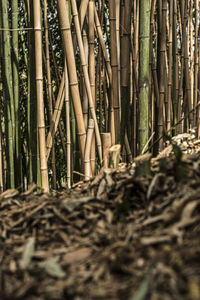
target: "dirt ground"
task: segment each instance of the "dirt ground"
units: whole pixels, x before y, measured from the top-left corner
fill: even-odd
[[[192,134],[178,136],[173,142],[175,146],[169,145],[157,158],[151,159],[151,171],[138,175],[138,169],[142,169],[143,162],[136,167],[134,162],[131,166],[120,165],[118,169],[102,169],[98,175],[90,181],[78,184],[70,191],[62,191],[51,195],[37,194],[33,185],[25,194],[19,194],[17,190],[9,190],[0,195],[0,299],[23,299],[32,300],[69,299],[80,300],[84,299],[143,300],[200,300],[200,141],[193,138]]]

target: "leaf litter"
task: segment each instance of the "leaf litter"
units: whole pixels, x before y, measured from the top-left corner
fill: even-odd
[[[70,191],[61,191],[51,195],[37,194],[35,185],[31,186],[29,190],[22,194],[15,190],[9,190],[0,195],[0,299],[25,299],[29,300],[60,299],[97,299],[160,300],[176,299],[200,300],[200,294],[200,141],[195,138],[193,133],[176,136],[168,147],[155,158],[151,158],[151,171],[141,176],[135,176],[135,163],[128,166],[121,164],[118,169],[102,169],[99,174],[88,182],[79,183]]]

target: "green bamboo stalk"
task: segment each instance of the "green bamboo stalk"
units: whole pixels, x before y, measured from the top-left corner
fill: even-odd
[[[65,61],[65,101],[66,119],[66,131],[67,149],[67,159],[66,163],[67,169],[67,182],[68,188],[71,188],[71,141],[70,122],[70,112],[69,93],[69,83],[67,66],[66,59]]]
[[[125,23],[121,24],[122,29],[121,38],[121,144],[124,145],[125,133],[126,130],[129,133],[130,122],[129,121],[130,112],[129,114],[130,100],[130,44],[131,22],[131,8],[132,4],[130,0],[125,0],[124,3],[124,13],[126,17],[124,18],[124,22]]]
[[[4,189],[3,174],[3,156],[2,141],[2,133],[1,124],[0,127],[0,193],[2,193]],[[0,89],[1,91],[1,87],[0,85]]]
[[[137,119],[138,121],[137,114],[137,110],[139,94],[138,79],[138,63],[139,57],[138,53],[139,49],[138,48],[139,40],[138,35],[139,37],[139,4],[138,0],[133,2],[133,39],[131,42],[132,57],[133,63],[132,61],[133,73],[133,89],[132,110],[132,118],[131,133],[132,131],[131,138],[131,147],[133,155],[134,156],[138,155],[137,154]]]
[[[7,159],[7,188],[14,188],[15,186],[14,162],[15,144],[14,146],[15,128],[15,114],[13,96],[12,68],[11,65],[11,50],[9,26],[8,11],[8,4],[7,0],[3,0],[1,2],[2,16],[1,14],[2,22],[2,27],[6,29],[3,32],[3,63],[4,67],[3,78],[3,82],[5,94],[6,113],[7,120],[6,121],[6,128],[7,133],[6,137],[7,149],[6,153]]]
[[[21,165],[21,153],[20,148],[21,150],[20,133],[20,120],[19,99],[19,59],[18,55],[19,49],[19,35],[17,29],[12,32],[12,59],[13,81],[13,90],[15,114],[15,153],[16,167],[15,172],[16,186],[20,186],[22,182]],[[13,30],[18,28],[18,0],[13,0],[12,3],[12,26]]]
[[[139,126],[138,130],[139,140],[139,153],[141,153],[148,140],[149,132],[149,126],[148,122],[149,116],[149,63],[149,49],[150,27],[150,0],[140,0],[140,39],[139,46],[140,50],[139,71]]]
[[[27,108],[27,116],[28,138],[27,136],[28,144],[28,183],[30,184],[39,182],[37,177],[39,172],[37,172],[38,166],[38,150],[37,141],[38,143],[37,134],[37,114],[32,112],[37,112],[37,101],[35,101],[36,97],[35,66],[35,55],[31,55],[33,49],[34,49],[35,42],[34,31],[28,31],[28,67],[27,71],[28,83]],[[34,27],[33,6],[33,1],[28,0],[27,5],[27,21],[29,29]]]
[[[4,176],[3,159],[3,154],[2,139],[3,141],[2,134],[2,125],[1,123],[2,119],[2,115],[0,115],[0,193],[2,193],[4,189]],[[3,57],[2,48],[2,32],[0,32],[0,92],[4,91],[3,90],[2,77],[2,55]],[[2,28],[1,15],[1,4],[0,7],[0,28]],[[2,101],[4,100],[0,98],[0,101]]]

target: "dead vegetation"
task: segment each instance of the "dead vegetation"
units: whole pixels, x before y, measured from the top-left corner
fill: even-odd
[[[109,299],[150,300],[187,299],[195,300],[200,299],[200,183],[200,141],[195,139],[191,133],[174,137],[174,143],[156,158],[151,159],[151,171],[145,176],[135,176],[135,164],[128,166],[121,165],[118,169],[102,169],[98,176],[88,182],[81,183],[68,192],[64,191],[53,195],[38,194],[33,190],[37,187],[33,186],[26,193],[20,194],[15,190],[10,190],[2,194],[0,200],[0,299],[28,299],[32,300],[41,299]]]

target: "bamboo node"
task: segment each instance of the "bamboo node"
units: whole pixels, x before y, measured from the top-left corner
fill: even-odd
[[[70,27],[65,27],[60,29],[62,30],[60,31],[69,31],[70,29]]]
[[[78,132],[80,133],[77,132],[78,137],[79,136],[83,136],[87,134],[85,133],[86,132],[82,133]]]
[[[77,80],[76,82],[71,82],[70,81],[69,86],[74,86],[78,85],[78,84]]]

